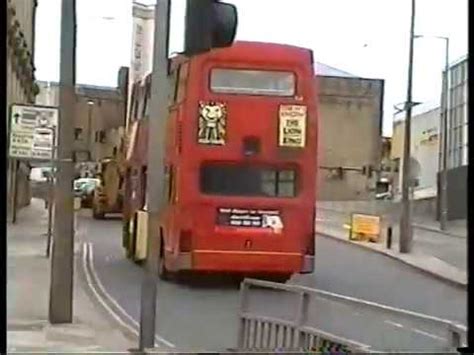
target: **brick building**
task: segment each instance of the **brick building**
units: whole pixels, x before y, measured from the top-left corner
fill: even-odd
[[[7,104],[9,108],[11,104],[33,104],[38,90],[35,80],[34,49],[35,37],[35,25],[37,2],[36,0],[7,0],[7,61],[6,65],[7,73]],[[8,183],[8,195],[11,197],[12,187],[12,178],[13,164],[17,164],[18,170],[17,178],[18,194],[18,208],[30,204],[31,192],[29,184],[29,177],[30,167],[27,161],[19,163],[9,160],[7,169]],[[9,121],[7,124],[7,134],[9,131]],[[7,201],[10,207],[11,198]]]

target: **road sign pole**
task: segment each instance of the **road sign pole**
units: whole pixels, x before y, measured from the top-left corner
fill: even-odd
[[[52,251],[52,256],[49,313],[49,322],[54,323],[71,323],[73,318],[73,268],[74,246],[73,211],[73,175],[74,171],[73,158],[75,90],[75,58],[76,36],[76,0],[62,0],[61,25],[60,92],[60,114],[58,140],[58,164],[56,184],[54,223],[54,239]]]
[[[56,143],[56,136],[54,128],[52,131],[52,147],[50,165],[51,169],[48,178],[49,183],[48,186],[48,215],[47,238],[47,242],[46,257],[49,258],[50,256],[52,236],[53,211],[54,202],[55,174],[55,152],[57,148]]]
[[[13,160],[12,181],[12,205],[11,203],[12,209],[11,215],[12,217],[12,224],[16,224],[17,217],[17,213],[18,207],[17,209],[18,197],[18,177],[19,161],[15,159]]]
[[[448,215],[448,183],[447,179],[448,161],[447,157],[448,151],[448,136],[449,102],[449,60],[449,38],[445,37],[444,40],[446,41],[445,54],[445,73],[443,76],[443,89],[444,93],[443,98],[443,107],[441,130],[442,156],[441,154],[442,162],[442,170],[440,176],[441,187],[440,196],[440,230],[447,231]]]

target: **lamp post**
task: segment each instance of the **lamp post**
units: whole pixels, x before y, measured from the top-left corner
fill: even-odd
[[[90,100],[87,102],[88,106],[88,132],[87,137],[88,135],[87,142],[89,155],[89,159],[91,162],[92,158],[92,111],[94,104],[95,104],[93,100]]]
[[[441,149],[440,190],[439,194],[440,208],[440,229],[444,231],[447,229],[448,206],[447,197],[447,171],[448,135],[449,102],[449,38],[441,36],[430,36],[418,35],[414,38],[433,38],[445,40],[445,68],[443,78],[443,88],[444,94],[442,94],[441,102],[442,110],[440,126],[442,140],[440,149]]]
[[[411,250],[413,237],[411,221],[411,212],[410,189],[411,184],[410,163],[411,127],[411,120],[413,103],[412,98],[413,67],[414,35],[416,0],[411,0],[411,23],[409,45],[408,77],[407,94],[405,105],[406,114],[404,134],[404,141],[402,175],[402,208],[400,222],[400,234],[399,243],[400,253],[409,253]]]

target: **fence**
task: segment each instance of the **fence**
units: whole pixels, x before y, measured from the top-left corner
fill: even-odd
[[[432,326],[441,328],[442,332],[446,334],[445,351],[456,351],[457,347],[464,346],[467,329],[463,326],[450,321],[413,312],[399,309],[375,303],[302,286],[282,284],[252,279],[245,279],[241,285],[238,343],[238,351],[279,351],[283,352],[294,351],[310,351],[326,353],[381,353],[380,349],[376,350],[365,344],[338,336],[308,325],[306,319],[308,312],[308,304],[311,296],[317,296],[346,305],[354,306],[361,310],[375,310],[382,315],[390,315],[428,323]],[[298,295],[298,307],[292,321],[277,317],[271,317],[257,314],[248,310],[248,304],[249,292],[252,287],[283,291]]]

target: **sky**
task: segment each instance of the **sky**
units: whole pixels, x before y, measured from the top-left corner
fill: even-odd
[[[239,14],[237,40],[250,40],[291,44],[311,48],[314,52],[315,60],[340,69],[361,77],[385,79],[384,125],[383,129],[384,135],[391,135],[394,110],[393,105],[405,102],[408,70],[408,48],[411,4],[411,0],[226,0],[237,6]],[[118,70],[121,66],[129,66],[131,58],[131,35],[132,31],[131,12],[132,0],[77,0],[78,31],[77,38],[77,83],[106,86],[116,86]],[[450,38],[450,59],[454,60],[467,54],[468,44],[467,0],[417,0],[415,34],[430,36],[445,36]],[[35,59],[37,80],[59,81],[60,23],[60,10],[61,0],[39,0],[37,18]],[[445,41],[425,38],[415,40],[414,60],[413,100],[419,102],[439,102],[441,89],[441,74],[445,61]],[[173,0],[170,53],[181,48],[183,30],[184,0]],[[155,0],[140,0],[144,4],[155,4]]]

